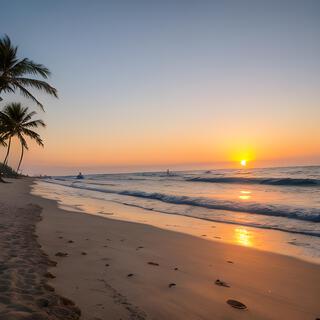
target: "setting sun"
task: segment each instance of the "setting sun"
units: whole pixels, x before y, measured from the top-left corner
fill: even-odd
[[[241,160],[240,163],[242,166],[246,166],[247,164],[247,160]]]

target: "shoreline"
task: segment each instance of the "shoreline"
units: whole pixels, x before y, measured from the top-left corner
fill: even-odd
[[[38,240],[49,257],[59,263],[49,271],[57,277],[49,283],[55,287],[57,293],[72,299],[80,308],[83,315],[81,319],[89,320],[106,318],[113,319],[205,319],[260,319],[315,319],[320,313],[317,299],[320,295],[320,266],[291,257],[214,241],[210,241],[173,231],[164,230],[144,224],[122,221],[59,209],[56,201],[44,199],[30,194],[30,187],[33,179],[15,180],[9,187],[13,192],[5,201],[20,206],[25,206],[31,202],[42,207],[42,221],[37,224]],[[249,309],[244,311],[231,308],[226,303],[226,299],[236,299],[246,304]],[[221,287],[214,284],[216,279],[226,281],[231,287]],[[67,257],[55,257],[56,252],[68,253]],[[170,283],[176,285],[169,288]]]
[[[133,205],[96,197],[95,191],[86,191],[86,196],[82,197],[78,195],[79,189],[74,189],[74,194],[69,194],[70,187],[49,183],[37,180],[32,187],[32,194],[47,199],[58,201],[58,208],[72,212],[79,212],[127,222],[140,223],[166,230],[174,231],[212,241],[241,246],[297,258],[301,260],[313,263],[320,264],[320,238],[309,235],[294,233],[272,229],[260,228],[238,223],[232,223],[217,221],[196,217],[164,212]]]

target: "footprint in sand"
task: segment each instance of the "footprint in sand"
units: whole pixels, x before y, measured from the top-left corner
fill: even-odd
[[[175,283],[171,283],[167,286],[170,288],[174,287],[175,286],[177,285]]]
[[[49,272],[46,272],[44,275],[46,278],[53,279],[57,277],[55,276],[51,273]]]
[[[216,285],[226,287],[230,287],[230,285],[225,282],[220,280],[221,279],[217,279],[215,282]]]
[[[247,309],[247,306],[239,301],[231,299],[230,299],[226,301],[231,307],[244,310]]]
[[[159,264],[154,262],[148,262],[149,265],[158,266],[159,266]]]
[[[68,253],[61,252],[57,252],[55,255],[55,256],[60,257],[67,257],[68,255]]]

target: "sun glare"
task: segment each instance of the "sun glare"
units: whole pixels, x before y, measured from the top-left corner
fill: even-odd
[[[240,163],[242,166],[246,166],[247,164],[247,160],[241,160]]]

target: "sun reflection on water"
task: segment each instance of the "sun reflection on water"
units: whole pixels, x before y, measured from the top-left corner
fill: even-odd
[[[245,190],[241,190],[240,193],[241,195],[238,197],[242,200],[247,200],[251,198],[251,191]]]
[[[235,231],[235,239],[236,243],[237,243],[244,246],[251,247],[253,246],[253,242],[252,235],[247,229],[243,228],[236,228]]]

